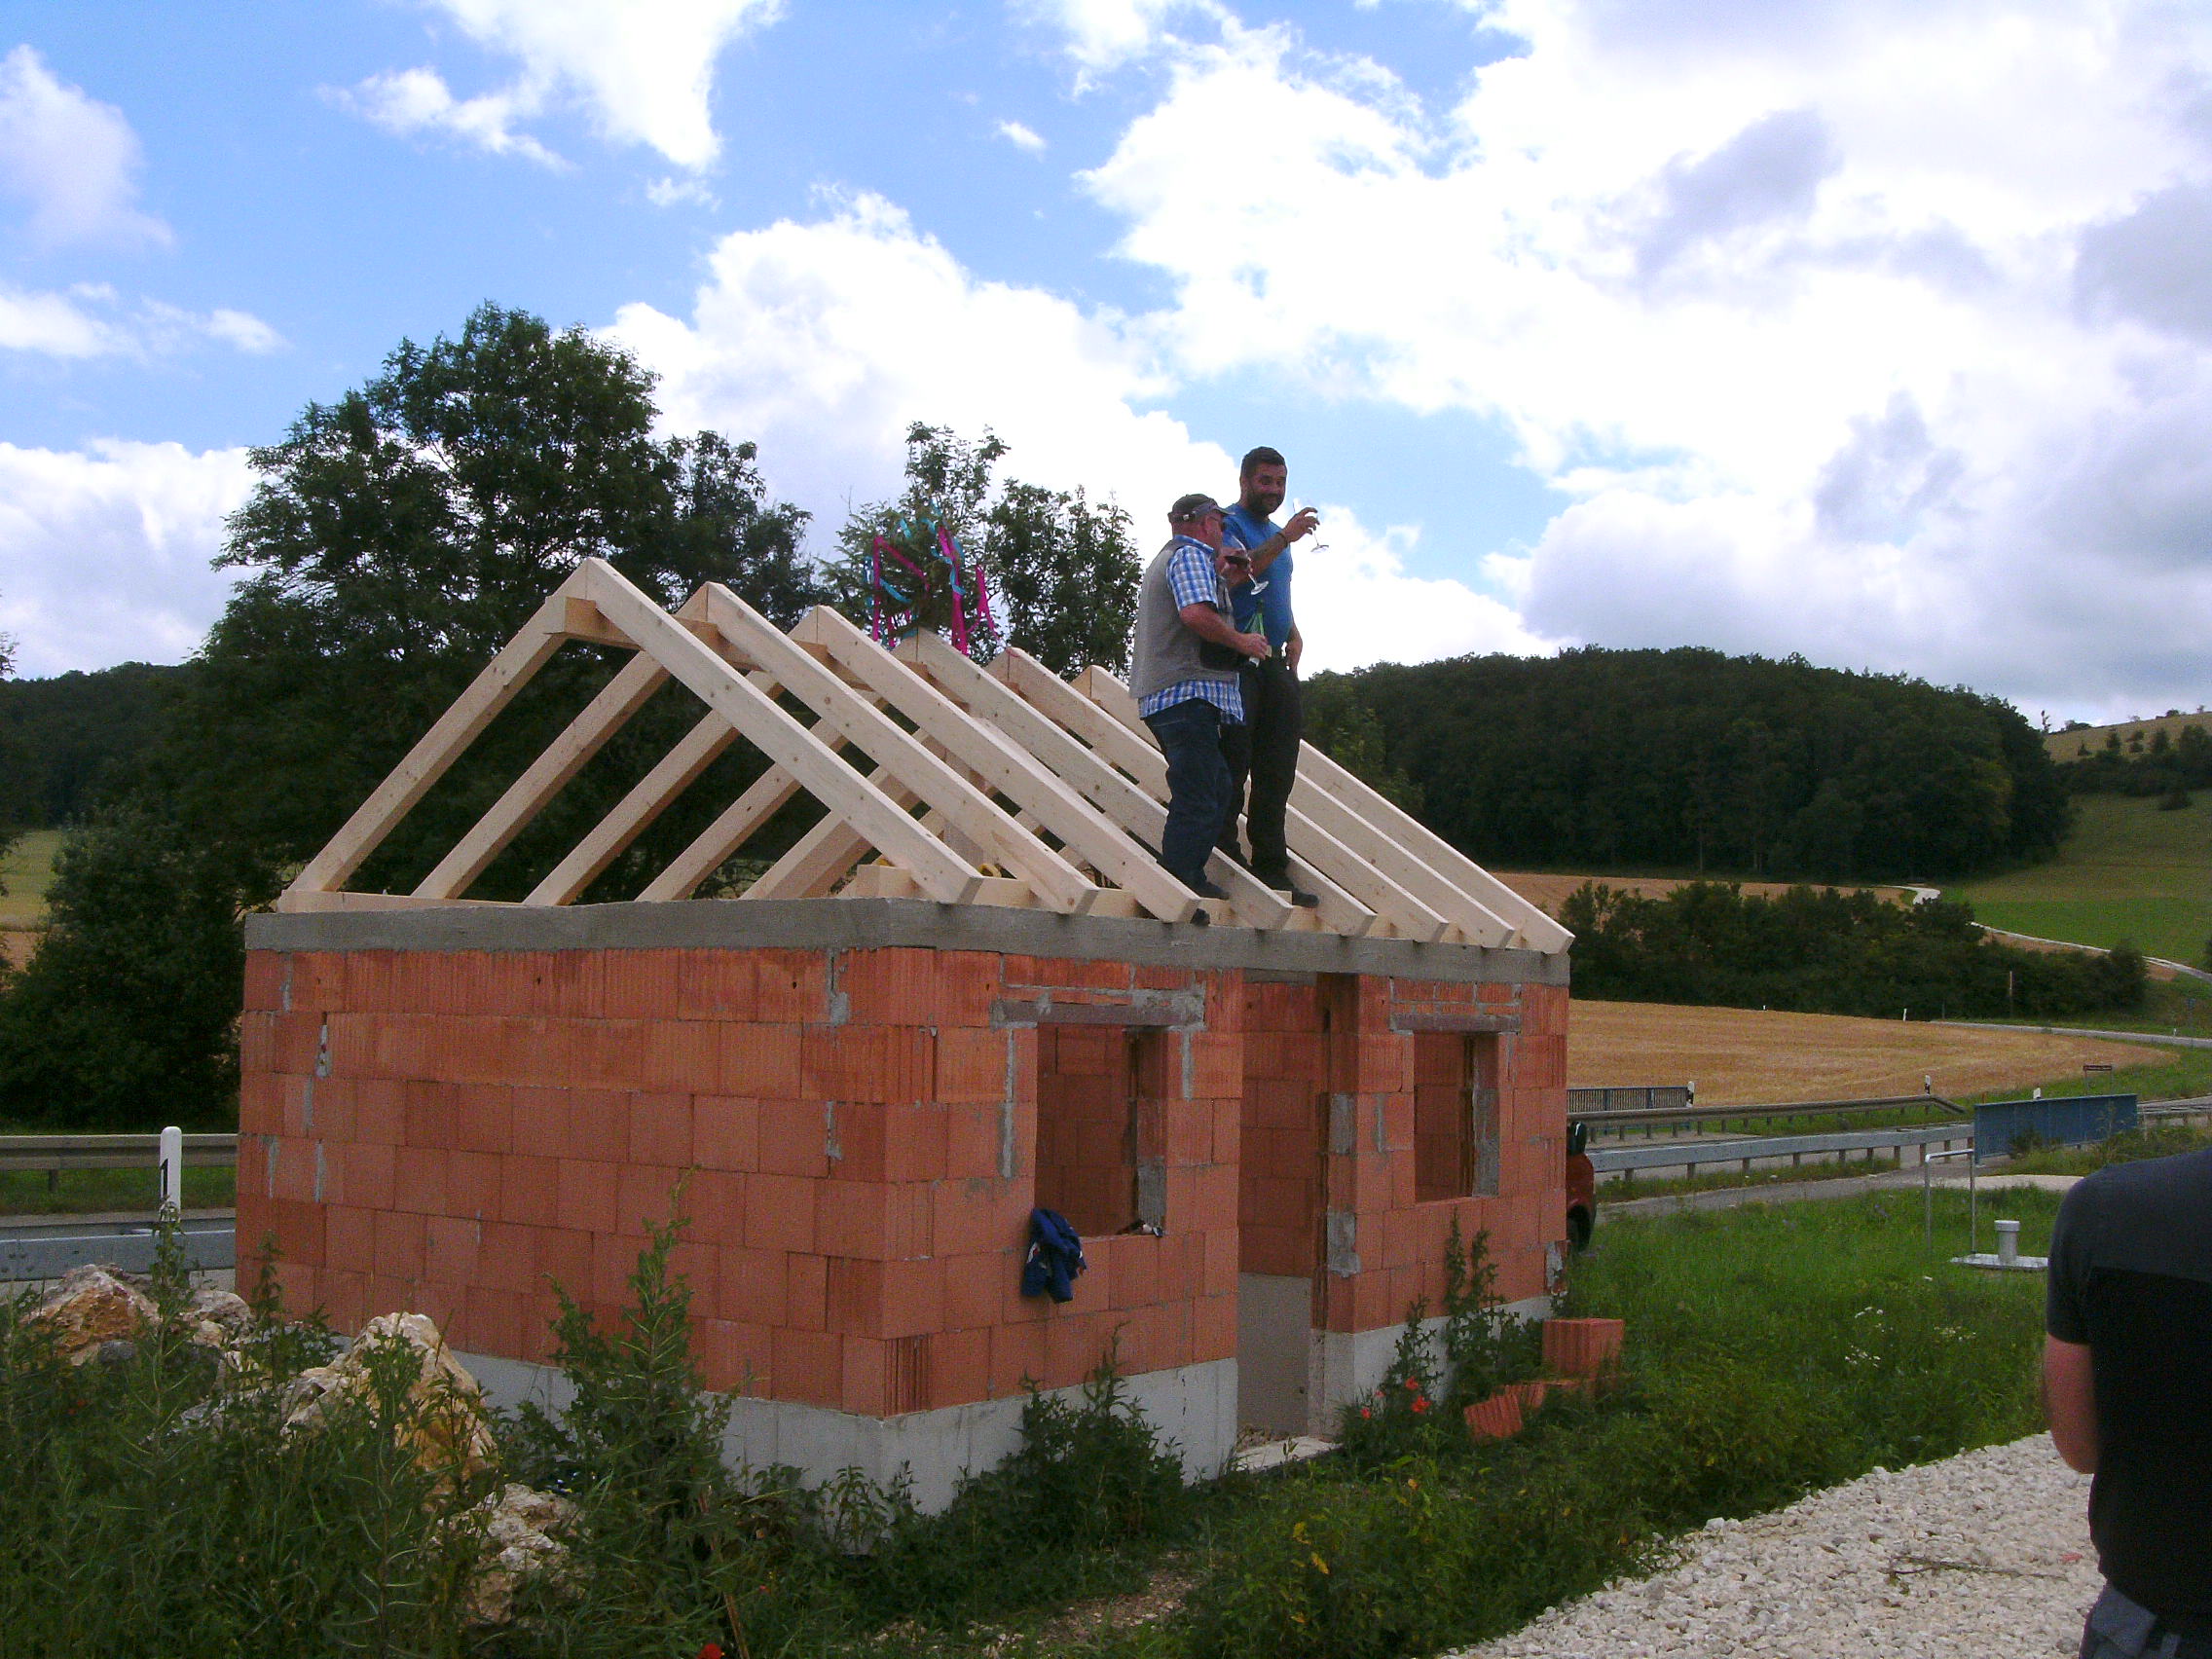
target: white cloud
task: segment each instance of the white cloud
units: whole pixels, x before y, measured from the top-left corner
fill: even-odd
[[[544,102],[542,88],[520,87],[459,100],[434,69],[420,67],[371,76],[350,90],[334,93],[336,100],[386,129],[403,135],[438,133],[497,155],[515,155],[556,168],[566,164],[529,134],[515,130],[515,123],[537,114]]]
[[[640,304],[623,310],[612,332],[663,376],[659,395],[667,423],[679,429],[706,426],[758,441],[772,487],[817,514],[815,545],[825,547],[850,503],[884,498],[898,489],[906,426],[920,419],[977,436],[987,424],[1012,445],[1006,475],[1116,498],[1131,513],[1138,547],[1148,552],[1165,538],[1165,504],[1188,490],[1232,491],[1235,461],[1216,445],[1194,440],[1180,421],[1142,407],[1169,388],[1122,319],[1030,288],[978,280],[889,203],[864,195],[815,223],[783,222],[723,240],[687,321]],[[1308,626],[1314,667],[1352,666],[1385,657],[1541,647],[1506,606],[1458,582],[1412,577],[1403,568],[1415,532],[1370,533],[1349,508],[1328,510],[1326,552],[1308,550],[1298,562],[1302,615],[1328,617],[1327,627]]]
[[[228,597],[231,576],[209,568],[220,545],[224,516],[243,502],[251,477],[243,449],[190,452],[179,445],[101,441],[79,453],[0,445],[0,630],[18,639],[17,673],[28,677],[107,666],[127,659],[177,661],[195,649]]]
[[[1219,46],[1165,45],[1171,85],[1087,182],[1127,225],[1121,251],[1171,279],[1175,301],[1140,326],[1183,376],[1303,367],[1317,397],[1349,390],[1419,411],[1467,409],[1505,422],[1533,470],[1581,498],[1528,552],[1525,623],[1534,633],[1617,643],[1706,643],[1924,673],[2053,702],[2200,697],[2208,594],[2212,475],[2187,447],[2212,429],[2212,328],[2200,250],[2212,189],[2202,90],[2212,79],[2212,25],[2156,5],[1699,5],[1685,0],[1506,0],[1485,16],[1529,48],[1471,75],[1456,106],[1428,109],[1374,67],[1307,55],[1291,31],[1224,29]],[[1446,548],[1472,568],[1492,548]]]
[[[172,354],[209,339],[256,355],[281,350],[284,340],[266,323],[248,313],[224,307],[202,314],[159,301],[145,300],[128,311],[113,288],[104,284],[80,284],[64,292],[14,290],[0,285],[0,350],[17,350],[66,359],[117,356],[150,357]]]
[[[1048,146],[1044,137],[1028,127],[1016,121],[1003,120],[996,125],[996,134],[1031,154],[1042,153]]]
[[[271,326],[248,313],[231,308],[217,308],[206,315],[200,327],[208,337],[231,345],[250,354],[268,354],[282,349],[285,342]]]
[[[29,206],[28,232],[34,243],[47,248],[85,243],[130,246],[170,241],[168,227],[137,206],[136,175],[142,163],[139,142],[123,113],[56,78],[34,48],[20,44],[0,59],[0,188]]]
[[[25,351],[61,358],[81,358],[110,354],[126,348],[126,338],[107,321],[93,314],[77,297],[55,292],[27,292],[0,288],[0,350]]]
[[[1064,37],[1064,50],[1087,78],[1178,43],[1169,24],[1184,20],[1219,26],[1231,16],[1217,0],[1018,0],[1017,9]]]
[[[697,171],[714,162],[719,149],[710,108],[715,64],[723,51],[749,29],[770,23],[781,12],[781,0],[429,0],[478,44],[521,60],[521,76],[507,88],[467,99],[456,98],[435,69],[422,68],[371,77],[349,94],[353,106],[396,131],[443,130],[498,154],[514,154],[548,163],[552,153],[516,128],[561,101],[579,103],[603,136],[619,143],[646,145],[680,167]]]

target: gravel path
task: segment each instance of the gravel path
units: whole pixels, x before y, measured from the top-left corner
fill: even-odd
[[[1675,1565],[1642,1581],[1623,1582],[1546,1613],[1518,1633],[1462,1652],[1461,1659],[1693,1659],[1864,1654],[1924,1659],[2049,1659],[2078,1650],[2083,1614],[2101,1583],[2085,1529],[2088,1479],[2064,1468],[2046,1434],[1902,1471],[1878,1471],[1775,1513],[1742,1521],[1715,1521],[1681,1541]]]

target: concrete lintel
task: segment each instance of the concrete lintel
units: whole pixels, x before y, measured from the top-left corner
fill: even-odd
[[[1203,994],[1137,991],[1128,1003],[1058,1003],[1049,994],[1034,1000],[998,999],[992,1005],[991,1025],[1002,1028],[1063,1024],[1158,1029],[1204,1029],[1205,1014]]]
[[[911,1475],[913,1500],[927,1514],[945,1509],[965,1476],[994,1467],[1018,1447],[1024,1395],[879,1419],[798,1403],[735,1395],[724,1442],[724,1458],[736,1467],[793,1466],[813,1485],[852,1468],[884,1485],[904,1469]],[[1229,1358],[1124,1378],[1125,1395],[1181,1460],[1187,1480],[1211,1478],[1225,1466],[1236,1441],[1237,1363]],[[492,1404],[511,1409],[528,1399],[549,1412],[564,1408],[573,1392],[556,1368],[509,1358],[457,1351],[455,1357],[481,1383]],[[1046,1392],[1072,1405],[1080,1403],[1081,1385]]]
[[[1403,1014],[1392,1014],[1388,1030],[1399,1034],[1431,1032],[1479,1034],[1517,1033],[1522,1025],[1518,1014],[1469,1013]]]
[[[488,951],[749,947],[853,949],[904,946],[1124,962],[1171,968],[1373,976],[1456,982],[1526,982],[1566,986],[1569,976],[1567,954],[1389,939],[1355,939],[1325,933],[1179,925],[1147,920],[1073,915],[1012,906],[948,904],[903,899],[819,899],[777,901],[691,901],[556,906],[436,905],[387,911],[265,913],[247,918],[247,947],[282,951]]]

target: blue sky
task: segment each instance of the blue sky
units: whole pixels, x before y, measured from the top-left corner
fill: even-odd
[[[150,8],[81,2],[0,7],[0,613],[24,674],[185,655],[221,605],[220,518],[251,482],[240,451],[372,373],[395,341],[453,329],[484,298],[611,334],[661,373],[668,420],[757,439],[772,485],[828,520],[892,486],[907,421],[989,424],[1012,441],[1011,473],[1119,497],[1150,538],[1162,501],[1185,488],[1231,489],[1230,457],[1264,440],[1291,455],[1294,493],[1327,509],[1329,549],[1299,573],[1312,659],[1325,666],[1569,644],[1709,645],[1969,682],[2058,716],[2197,706],[2212,694],[2212,42],[2200,8],[1815,0],[1405,0],[1255,7],[1205,0],[975,0],[956,6],[803,0],[422,0]]]

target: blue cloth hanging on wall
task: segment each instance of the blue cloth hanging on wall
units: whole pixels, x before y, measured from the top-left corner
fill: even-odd
[[[1030,1219],[1030,1244],[1022,1274],[1021,1291],[1026,1297],[1049,1293],[1055,1302],[1064,1303],[1073,1299],[1072,1279],[1087,1270],[1080,1237],[1064,1217],[1051,1208],[1033,1208]]]

